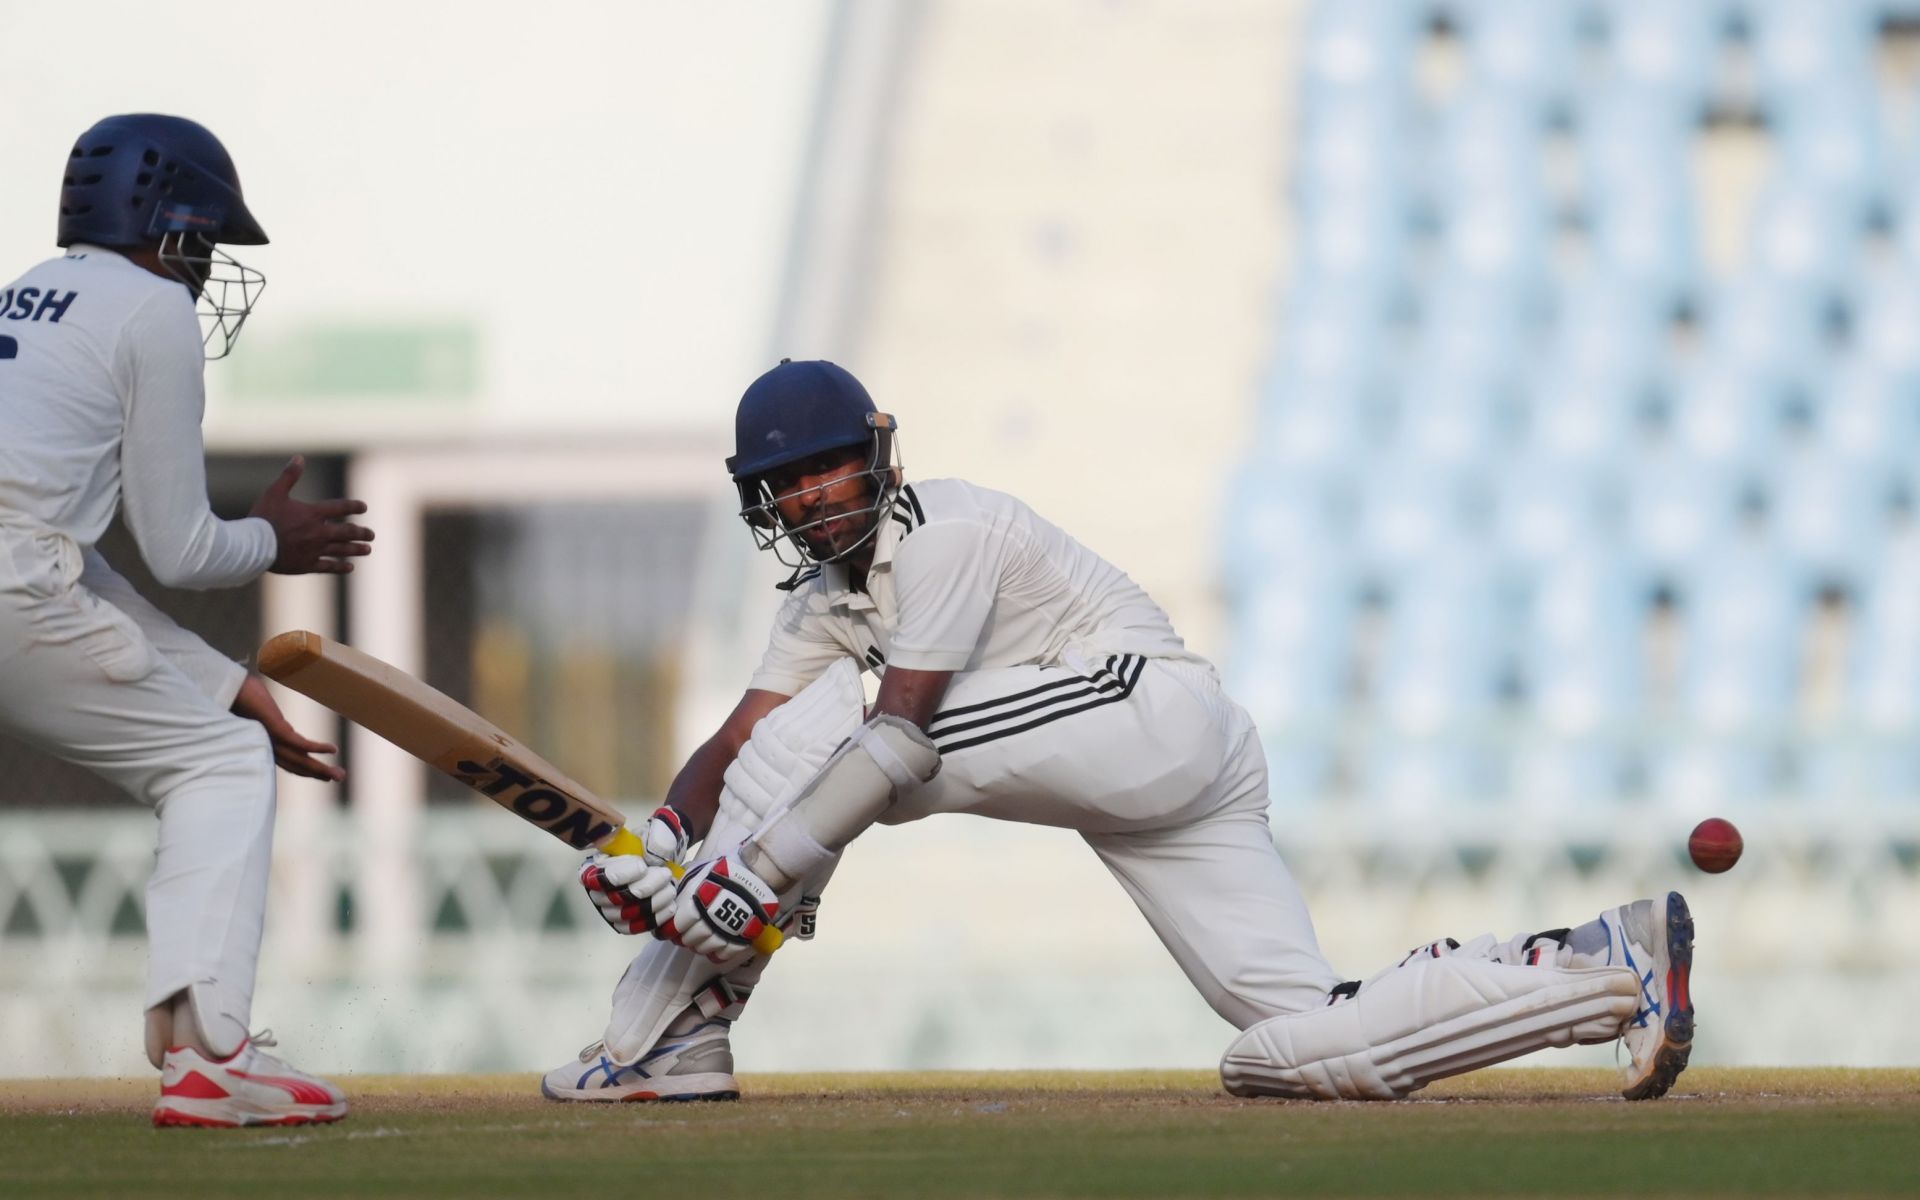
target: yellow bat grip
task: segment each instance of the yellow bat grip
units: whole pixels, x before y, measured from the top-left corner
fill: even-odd
[[[603,853],[615,856],[644,854],[645,848],[642,838],[623,826],[598,845]],[[770,955],[780,948],[785,939],[781,929],[768,924],[754,940],[753,944],[756,951],[763,954]],[[685,868],[681,863],[669,861],[667,865],[676,880],[684,878]]]

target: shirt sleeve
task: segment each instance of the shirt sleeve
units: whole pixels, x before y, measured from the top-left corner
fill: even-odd
[[[264,519],[222,520],[212,514],[208,500],[201,424],[205,410],[204,357],[198,322],[191,306],[170,292],[158,293],[130,317],[116,350],[115,373],[121,384],[126,417],[120,453],[122,505],[128,527],[154,577],[167,586],[200,589],[237,586],[252,581],[271,564],[278,550],[273,529]]]
[[[749,690],[763,690],[789,696],[796,695],[837,661],[851,655],[851,651],[833,636],[827,617],[815,610],[813,591],[795,591],[784,603],[775,619],[763,660],[748,684]]]
[[[133,619],[157,652],[183,672],[193,684],[224,710],[230,708],[247,674],[246,668],[208,645],[196,635],[182,627],[150,603],[94,549],[83,550],[83,568],[79,583]]]
[[[975,651],[994,604],[1005,555],[1005,540],[992,536],[987,526],[975,520],[947,520],[924,525],[902,541],[895,553],[892,566],[899,623],[889,655],[889,665],[913,670],[956,671],[965,667]]]

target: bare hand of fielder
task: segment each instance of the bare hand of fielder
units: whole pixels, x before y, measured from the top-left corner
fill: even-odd
[[[261,676],[249,673],[232,704],[232,711],[238,715],[259,722],[268,733],[276,763],[283,769],[297,775],[333,782],[343,781],[347,775],[342,767],[320,761],[313,755],[336,753],[338,747],[306,738],[293,728],[273,698]]]
[[[278,552],[269,570],[282,574],[328,573],[343,574],[353,571],[351,559],[371,553],[372,529],[347,522],[343,518],[367,512],[365,503],[357,500],[339,499],[310,503],[294,499],[290,493],[305,469],[304,457],[295,455],[254,504],[249,515],[267,520],[275,530]]]

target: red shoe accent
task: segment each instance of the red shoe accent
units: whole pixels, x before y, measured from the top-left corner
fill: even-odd
[[[621,1098],[622,1102],[647,1101],[657,1100],[660,1098],[657,1092],[639,1092],[629,1094]]]
[[[1668,981],[1669,1003],[1669,1011],[1682,1011],[1690,1009],[1689,984],[1689,971],[1670,968]]]
[[[230,1073],[237,1077],[283,1089],[298,1103],[318,1105],[328,1105],[334,1103],[332,1096],[322,1087],[299,1079],[252,1074],[244,1071],[235,1070]]]
[[[190,1071],[176,1084],[162,1087],[162,1095],[197,1099],[212,1100],[228,1098],[230,1093],[197,1071]]]

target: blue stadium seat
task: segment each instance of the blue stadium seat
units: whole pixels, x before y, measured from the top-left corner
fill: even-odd
[[[1768,105],[1783,108],[1796,104],[1810,91],[1873,78],[1877,12],[1868,0],[1743,0],[1758,82]]]
[[[1315,279],[1297,279],[1274,322],[1277,359],[1267,383],[1265,403],[1271,407],[1288,401],[1302,390],[1362,389],[1378,377],[1386,347],[1392,297],[1363,287],[1346,287]]]
[[[1236,648],[1229,673],[1237,698],[1269,736],[1298,726],[1319,730],[1337,718],[1346,702],[1351,666],[1354,586],[1352,573],[1332,558],[1314,566],[1268,573],[1249,593],[1239,608]]]
[[[1757,270],[1739,274],[1716,285],[1705,306],[1707,348],[1721,359],[1761,382],[1776,384],[1815,377],[1824,365],[1829,348],[1822,297],[1790,281]]]
[[[1449,464],[1404,453],[1379,452],[1354,460],[1352,468],[1365,485],[1357,501],[1356,551],[1369,570],[1380,575],[1395,575],[1439,548],[1467,543],[1478,536],[1484,478],[1478,465]]]
[[[1399,0],[1316,0],[1307,17],[1300,61],[1301,79],[1308,94],[1375,94],[1395,88],[1411,77],[1410,62],[1422,15],[1419,6]]]
[[[1698,727],[1724,736],[1765,732],[1792,717],[1796,704],[1804,618],[1809,599],[1802,580],[1792,571],[1775,545],[1751,536],[1719,541],[1694,559],[1680,578],[1684,635],[1684,661],[1680,694],[1682,711]]]
[[[1855,721],[1869,732],[1880,735],[1910,732],[1920,721],[1920,537],[1911,530],[1888,541],[1879,559],[1879,570],[1864,583],[1858,622],[1852,641],[1850,707]]]
[[[1567,90],[1579,73],[1578,6],[1571,0],[1534,0],[1518,5],[1506,0],[1453,0],[1450,12],[1466,37],[1467,73],[1478,85],[1510,98],[1508,102],[1546,114],[1566,99]]]
[[[1780,104],[1774,118],[1778,152],[1775,171],[1796,183],[1809,197],[1817,197],[1830,206],[1842,232],[1857,240],[1863,227],[1885,209],[1891,192],[1891,174],[1882,107],[1870,72],[1834,85],[1805,91]],[[1841,243],[1842,265],[1854,257],[1855,248]]]
[[[1625,477],[1626,519],[1629,544],[1648,562],[1669,575],[1691,565],[1708,550],[1727,541],[1742,527],[1748,486],[1742,470],[1721,460],[1701,460],[1669,449],[1646,454],[1634,460]]]
[[[1585,99],[1578,116],[1585,191],[1583,201],[1593,257],[1601,268],[1650,290],[1661,299],[1693,289],[1702,274],[1689,155],[1694,131],[1691,114],[1660,94],[1611,89]]]
[[[1418,318],[1404,357],[1422,359],[1421,367],[1445,365],[1447,370],[1484,375],[1512,370],[1519,348],[1536,344],[1542,338],[1541,308],[1536,291],[1520,282],[1471,273],[1440,270],[1416,280],[1413,305]]]
[[[1672,309],[1659,292],[1639,286],[1629,277],[1597,267],[1563,283],[1555,292],[1548,357],[1574,377],[1602,376],[1642,384],[1662,368],[1672,330]]]
[[[1769,458],[1783,446],[1786,430],[1787,376],[1765,374],[1768,363],[1754,361],[1760,355],[1731,349],[1691,361],[1672,383],[1669,419],[1674,445],[1696,459],[1741,463]],[[1736,343],[1758,332],[1744,330],[1733,336]]]
[[[1492,559],[1461,545],[1405,563],[1389,584],[1387,628],[1375,677],[1376,706],[1392,729],[1422,738],[1468,723],[1485,723],[1501,703],[1501,656],[1500,579]]]
[[[1371,97],[1363,99],[1343,98],[1309,108],[1295,149],[1292,182],[1294,203],[1306,212],[1316,212],[1330,204],[1387,201],[1405,204],[1411,187],[1413,165],[1406,103],[1396,97]]]
[[[1557,358],[1547,361],[1527,385],[1528,453],[1548,459],[1587,462],[1623,458],[1631,453],[1641,438],[1646,395],[1645,376],[1617,376],[1602,368],[1584,368]]]
[[[1813,438],[1830,453],[1858,460],[1881,458],[1898,461],[1920,457],[1920,374],[1885,369],[1869,358],[1849,355],[1816,381],[1811,412]]]
[[[1883,369],[1902,374],[1920,373],[1920,276],[1911,262],[1895,262],[1866,272],[1853,308],[1853,351]]]
[[[1303,199],[1295,226],[1295,277],[1312,282],[1316,291],[1334,290],[1367,294],[1388,302],[1398,288],[1409,245],[1409,219],[1401,200],[1385,191],[1364,190],[1358,194],[1332,193]]]
[[[1371,383],[1366,380],[1313,380],[1281,367],[1264,397],[1252,448],[1253,465],[1273,472],[1339,473],[1376,438]]]
[[[1862,258],[1868,209],[1879,202],[1858,194],[1820,187],[1809,173],[1784,164],[1758,198],[1749,227],[1748,261],[1761,272],[1798,291],[1827,295],[1839,293],[1850,281]]]
[[[1436,352],[1412,357],[1401,372],[1396,401],[1395,447],[1411,457],[1444,463],[1475,465],[1500,451],[1512,433],[1511,396],[1503,377],[1487,366]]]
[[[1241,468],[1231,483],[1222,528],[1225,541],[1220,554],[1228,581],[1237,593],[1256,594],[1276,571],[1292,578],[1322,570],[1339,561],[1347,531],[1344,473],[1329,465],[1257,463]]]
[[[1697,0],[1606,0],[1600,5],[1607,34],[1608,59],[1612,76],[1608,86],[1654,98],[1687,111],[1690,117],[1704,101],[1716,71],[1725,32],[1726,14],[1718,5]]]
[[[1884,458],[1843,455],[1815,446],[1777,461],[1765,486],[1771,528],[1780,546],[1799,569],[1815,581],[1856,584],[1872,571],[1889,522],[1895,482]]]
[[[1902,536],[1890,540],[1879,559],[1879,570],[1866,581],[1852,640],[1849,679],[1849,725],[1861,731],[1857,743],[1846,747],[1860,793],[1875,801],[1912,807],[1920,804],[1920,743],[1913,731],[1920,723],[1920,537],[1910,527]]]
[[[1521,563],[1537,566],[1554,562],[1580,550],[1605,546],[1616,538],[1619,525],[1617,480],[1610,461],[1593,457],[1569,458],[1527,454],[1503,462],[1492,478],[1492,521],[1495,541],[1501,553]]]
[[[1548,125],[1543,115],[1513,102],[1511,97],[1498,91],[1474,90],[1455,99],[1441,115],[1436,164],[1447,194],[1472,197],[1484,193],[1540,192],[1545,181],[1541,154]]]
[[[1557,738],[1595,739],[1612,731],[1642,708],[1644,687],[1641,670],[1648,583],[1626,554],[1603,545],[1577,544],[1533,565],[1522,650],[1521,671],[1532,719]]]

